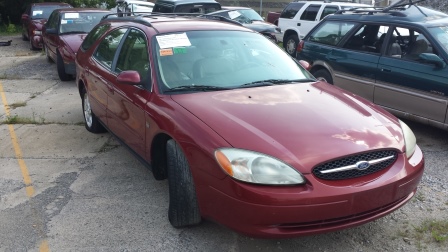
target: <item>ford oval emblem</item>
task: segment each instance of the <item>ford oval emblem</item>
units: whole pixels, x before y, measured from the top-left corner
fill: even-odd
[[[356,168],[359,170],[364,170],[370,167],[370,163],[367,161],[360,161],[356,163]]]

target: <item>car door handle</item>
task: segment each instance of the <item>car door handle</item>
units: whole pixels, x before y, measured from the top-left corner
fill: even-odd
[[[384,72],[391,72],[391,70],[389,69],[381,68],[381,71]]]
[[[297,26],[301,26],[301,23],[297,23]]]

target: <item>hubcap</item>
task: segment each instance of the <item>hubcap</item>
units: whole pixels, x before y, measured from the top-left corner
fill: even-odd
[[[293,54],[295,50],[295,41],[293,40],[289,40],[287,43],[287,51],[289,54]]]
[[[85,93],[84,96],[84,115],[85,121],[88,127],[91,127],[92,125],[92,113],[90,104],[89,99],[87,93]]]

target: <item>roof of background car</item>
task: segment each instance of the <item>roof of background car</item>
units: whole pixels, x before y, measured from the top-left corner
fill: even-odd
[[[407,8],[403,10],[391,10],[388,12],[376,12],[372,14],[367,11],[362,13],[345,12],[342,14],[336,14],[327,16],[328,20],[350,20],[363,21],[376,22],[399,23],[417,23],[424,26],[438,25],[443,24],[448,24],[448,14],[431,9],[425,7],[412,5]]]
[[[160,3],[169,4],[173,4],[177,5],[182,4],[188,4],[192,3],[196,4],[207,3],[218,3],[218,4],[220,3],[214,0],[157,0],[156,3],[156,4]]]
[[[71,5],[67,3],[53,2],[44,2],[42,3],[32,3],[31,6],[71,6]]]
[[[63,8],[61,9],[60,9],[55,10],[62,13],[77,12],[96,12],[113,13],[110,10],[97,8]]]
[[[103,23],[106,22],[116,23],[118,27],[120,23],[128,25],[132,23],[137,23],[142,25],[151,26],[155,28],[159,33],[180,32],[196,30],[233,30],[255,32],[241,25],[237,25],[227,22],[196,17],[180,16],[176,16],[179,14],[150,14],[146,15],[140,16],[116,17],[112,16],[102,21]]]

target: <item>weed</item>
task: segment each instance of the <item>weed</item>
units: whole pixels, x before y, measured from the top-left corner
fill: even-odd
[[[26,102],[15,102],[17,103],[13,103],[8,106],[13,109],[20,107],[24,107],[26,106]]]

